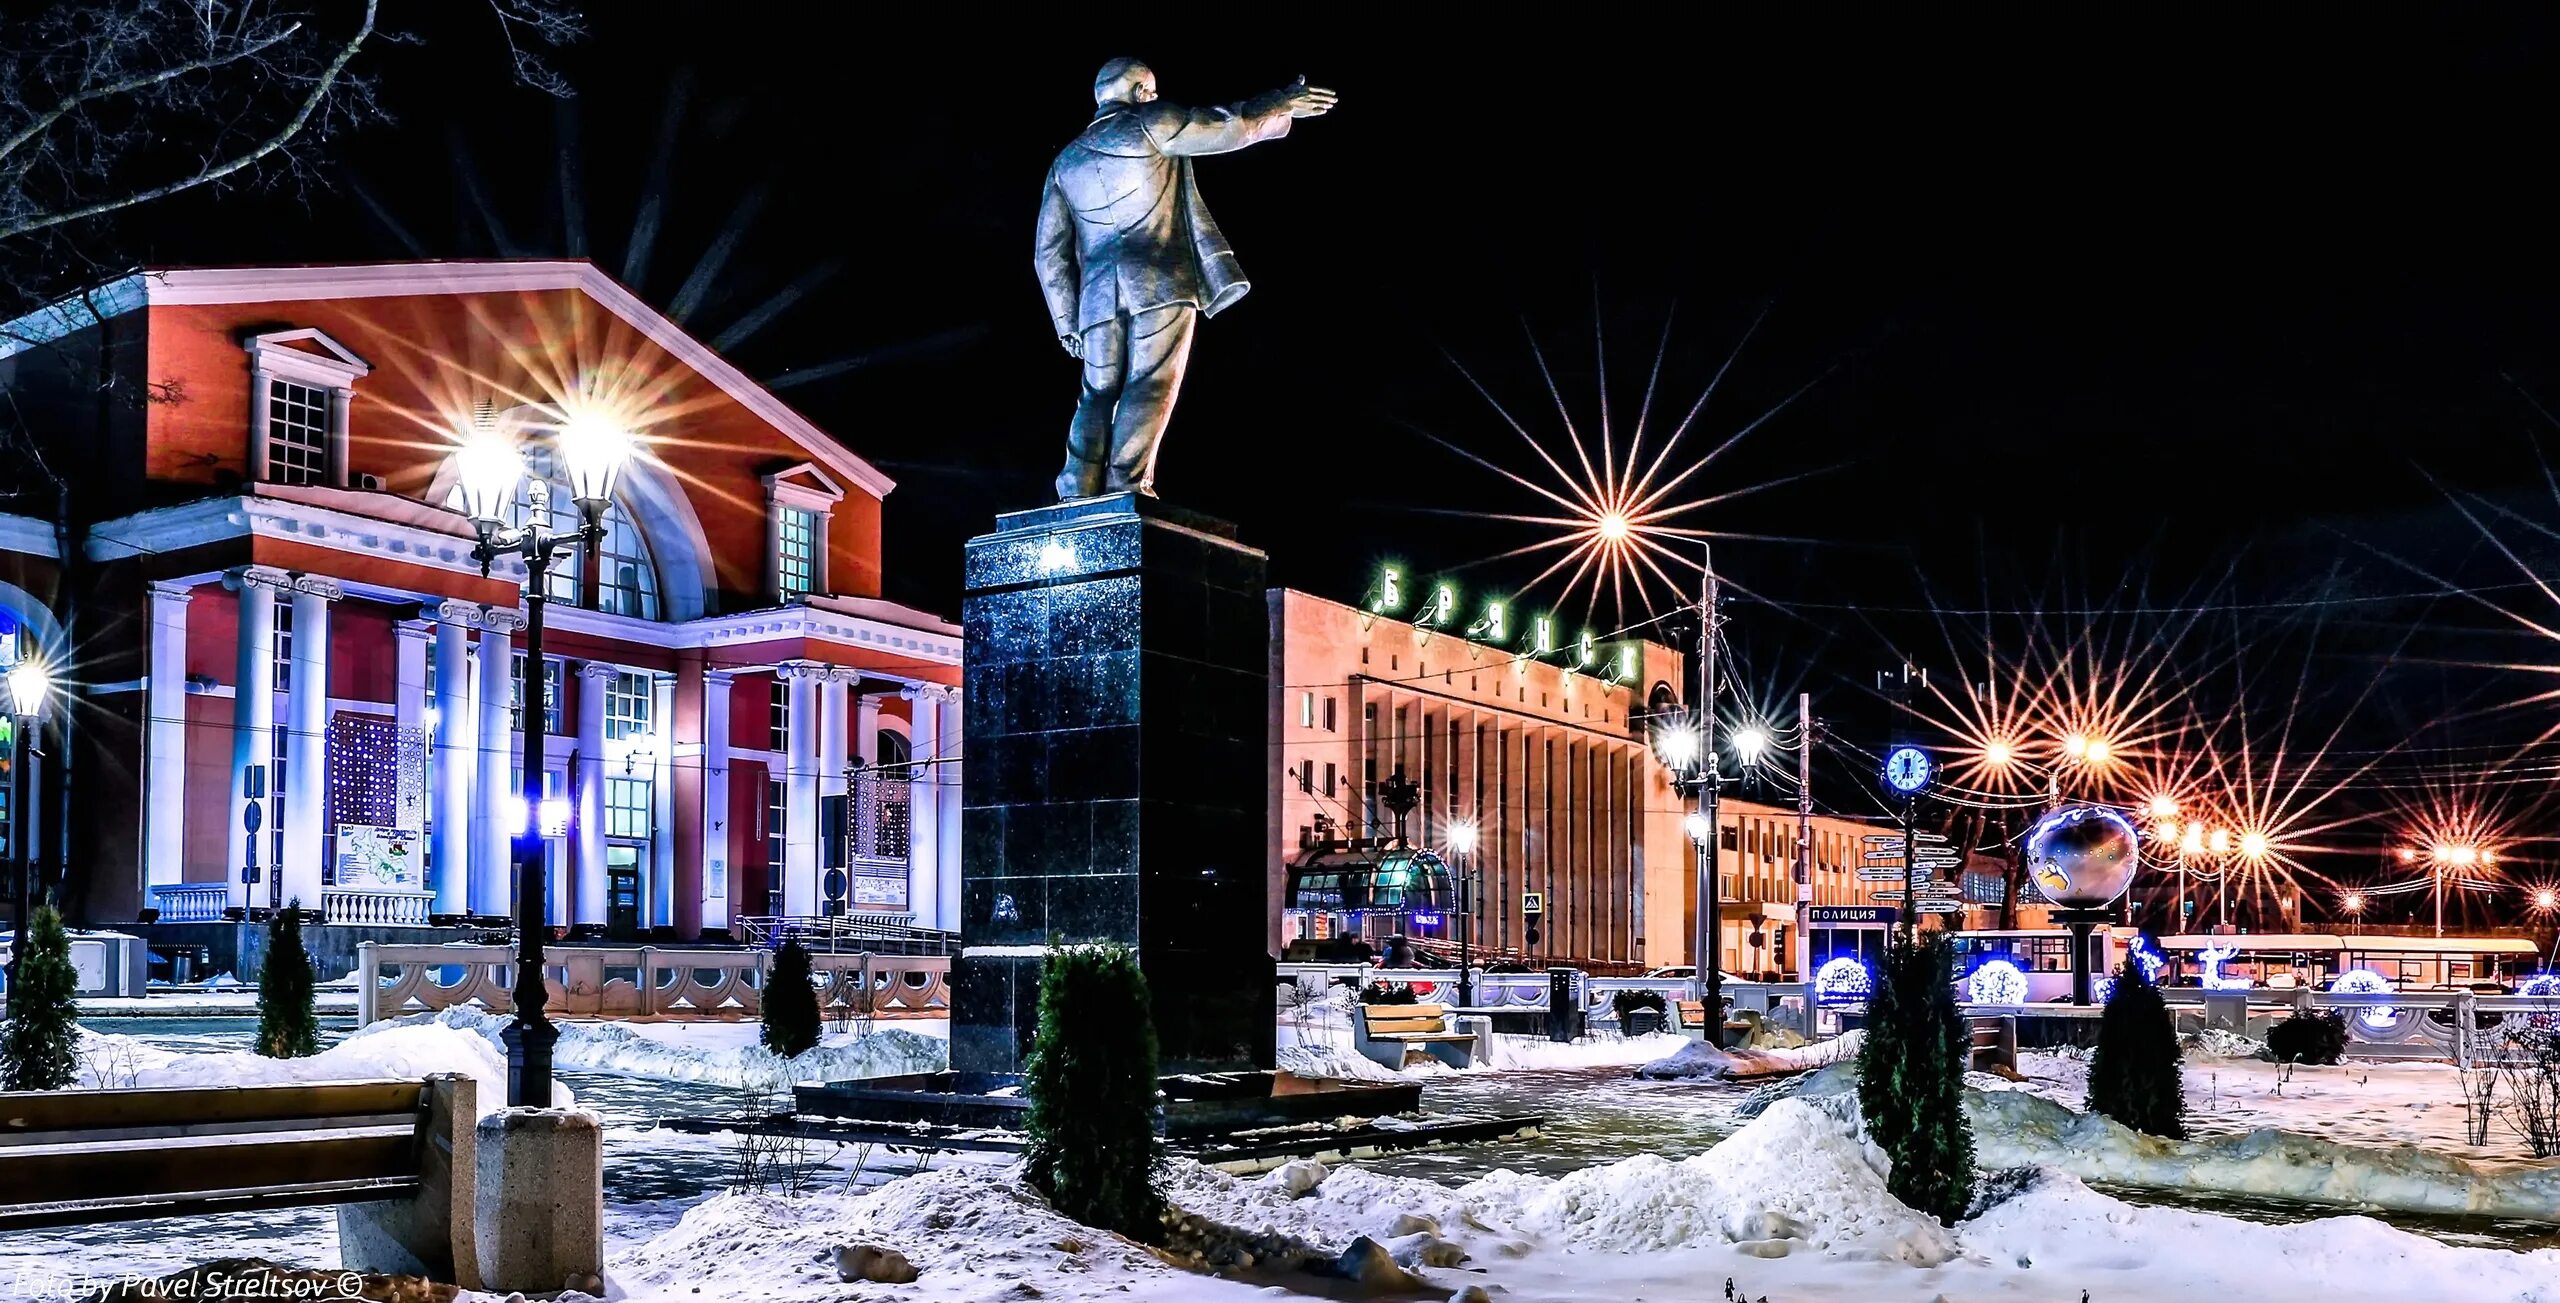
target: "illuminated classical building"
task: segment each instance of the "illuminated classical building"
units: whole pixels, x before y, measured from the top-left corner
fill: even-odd
[[[633,431],[645,451],[623,476],[597,554],[565,563],[549,577],[540,792],[555,925],[691,939],[751,916],[851,909],[949,927],[958,899],[958,628],[882,599],[881,502],[892,481],[588,263],[503,261],[149,271],[0,328],[0,375],[67,490],[67,521],[0,515],[0,601],[15,654],[45,656],[68,691],[48,726],[56,742],[32,839],[41,860],[71,866],[63,895],[76,918],[202,920],[296,898],[338,922],[401,925],[510,912],[509,836],[521,825],[522,569],[483,577],[455,499],[455,440],[474,429],[517,441],[534,473],[556,475],[550,437],[568,415],[602,415]],[[841,884],[821,861],[820,810],[852,782],[858,845]],[[847,776],[858,763],[912,763],[876,779]],[[43,491],[19,493],[14,511],[47,511]]]

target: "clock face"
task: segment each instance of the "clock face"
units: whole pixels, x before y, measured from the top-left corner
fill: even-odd
[[[1897,790],[1906,793],[1917,791],[1927,783],[1930,776],[1931,764],[1926,754],[1917,748],[1906,746],[1896,748],[1886,756],[1884,774],[1889,784]]]

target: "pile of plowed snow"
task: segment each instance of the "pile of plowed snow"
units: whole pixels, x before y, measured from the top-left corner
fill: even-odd
[[[80,1088],[176,1088],[397,1079],[417,1080],[436,1073],[461,1073],[477,1080],[477,1110],[484,1114],[506,1106],[506,1061],[489,1040],[449,1026],[380,1026],[372,1034],[355,1036],[312,1057],[277,1059],[242,1051],[189,1054],[157,1049],[128,1037],[82,1030],[79,1051],[82,1068]],[[554,1082],[554,1104],[560,1107],[573,1107],[574,1097],[568,1086]]]
[[[554,1051],[556,1067],[566,1070],[605,1073],[654,1080],[770,1090],[784,1089],[793,1081],[826,1081],[941,1071],[949,1065],[948,1042],[895,1027],[858,1036],[831,1036],[801,1056],[787,1060],[758,1045],[716,1046],[689,1045],[652,1039],[618,1023],[559,1023],[561,1034]],[[354,1034],[349,1043],[402,1027],[439,1026],[475,1034],[494,1047],[513,1016],[470,1007],[458,1007],[379,1022]]]

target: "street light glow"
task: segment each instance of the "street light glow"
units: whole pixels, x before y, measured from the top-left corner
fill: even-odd
[[[2244,833],[2240,839],[2240,850],[2243,857],[2253,861],[2265,859],[2270,848],[2269,838],[2262,832],[2253,830]]]
[[[2149,813],[2156,819],[2171,819],[2179,812],[2176,801],[2169,795],[2162,793],[2152,797],[2148,804]]]
[[[2111,752],[2109,744],[2103,739],[2093,739],[2088,740],[2085,749],[2085,762],[2092,766],[2104,765],[2108,760]]]
[[[2084,760],[2090,755],[2091,741],[2084,734],[2074,733],[2067,736],[2064,741],[2064,750],[2067,756],[2075,760]]]
[[[2007,740],[1992,740],[1984,749],[1984,763],[1993,768],[2004,768],[2012,762],[2014,755],[2013,746]]]
[[[2185,827],[2179,840],[2179,850],[2182,855],[2192,856],[2203,853],[2205,846],[2205,829],[2199,824],[2190,823]]]
[[[1701,812],[1693,812],[1684,817],[1684,828],[1693,842],[1702,847],[1709,843],[1711,830],[1706,816]]]
[[[2215,855],[2223,855],[2229,853],[2231,846],[2231,833],[2225,828],[2213,828],[2207,838],[2208,849]]]
[[[2173,819],[2159,821],[2153,825],[2152,834],[2155,841],[2166,844],[2174,844],[2180,841],[2182,829],[2180,824]]]
[[[2341,903],[2346,912],[2353,914],[2360,913],[2365,903],[2365,898],[2361,892],[2350,891],[2344,896]]]
[[[1621,542],[1627,538],[1630,531],[1629,521],[1623,513],[1611,512],[1601,515],[1596,526],[1600,538],[1611,543]]]
[[[1700,732],[1695,726],[1683,723],[1669,725],[1658,731],[1657,750],[1663,762],[1673,770],[1684,771],[1694,768],[1699,758],[1701,739]]]
[[[1733,745],[1737,756],[1744,765],[1756,765],[1769,746],[1770,737],[1766,730],[1757,725],[1747,725],[1736,732]]]
[[[1474,821],[1463,819],[1451,823],[1448,833],[1448,843],[1451,849],[1461,855],[1471,854],[1477,845],[1478,829]]]
[[[38,658],[31,656],[20,661],[7,672],[7,682],[14,706],[14,714],[21,719],[33,719],[42,715],[51,686],[49,673]]]

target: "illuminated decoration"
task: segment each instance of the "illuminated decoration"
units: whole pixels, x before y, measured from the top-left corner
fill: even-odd
[[[1533,634],[1525,654],[1531,657],[1541,657],[1553,654],[1556,650],[1553,631],[1553,618],[1542,614],[1533,620]]]
[[[1487,603],[1484,614],[1466,629],[1465,636],[1471,640],[1498,646],[1508,640],[1507,603],[1498,600]]]
[[[2367,968],[2357,968],[2341,972],[2329,987],[2333,994],[2390,994],[2395,988],[2392,982],[2377,971]],[[2393,1027],[2398,1017],[2396,1007],[2385,1005],[2362,1009],[2356,1015],[2357,1021],[2369,1028],[2381,1030]]]
[[[1838,956],[1828,961],[1817,970],[1814,982],[1814,992],[1817,1003],[1824,1005],[1840,1005],[1864,1003],[1872,993],[1873,981],[1870,971],[1862,961],[1852,956]]]
[[[2517,993],[2520,997],[2548,999],[2560,999],[2560,972],[2543,971],[2529,976],[2518,986]]]
[[[1578,670],[1586,670],[1597,662],[1596,638],[1592,632],[1585,630],[1580,636],[1577,645],[1577,652],[1573,667]]]
[[[1894,790],[1907,796],[1916,793],[1927,785],[1933,775],[1934,765],[1925,751],[1915,746],[1901,745],[1893,748],[1884,756],[1883,777]]]
[[[1990,958],[1977,965],[1969,975],[1967,988],[1971,1003],[1993,1005],[2023,1005],[2029,996],[2026,974],[2008,959]]]
[[[1390,565],[1381,568],[1377,587],[1367,608],[1372,614],[1391,614],[1402,608],[1403,600],[1401,589],[1402,575],[1398,567]]]
[[[1608,678],[1611,683],[1622,684],[1634,680],[1638,673],[1638,650],[1632,643],[1619,647],[1615,660],[1615,664]]]
[[[1445,582],[1434,586],[1430,600],[1413,618],[1411,622],[1419,627],[1432,628],[1445,623],[1454,616],[1457,600],[1455,587]]]
[[[1075,551],[1054,538],[1045,542],[1036,559],[1035,566],[1039,573],[1054,575],[1068,571],[1076,565]]]
[[[2146,934],[2138,934],[2128,948],[2128,954],[2141,970],[2148,981],[2157,983],[2168,962],[2153,938]]]
[[[2218,990],[2246,990],[2254,984],[2246,977],[2223,977],[2220,971],[2221,965],[2238,955],[2239,948],[2235,945],[2209,946],[2199,951],[2198,957],[2203,967],[2202,984],[2205,989]]]
[[[2117,979],[2111,976],[2099,975],[2092,978],[2092,999],[2097,1004],[2104,1005],[2111,1001]]]

